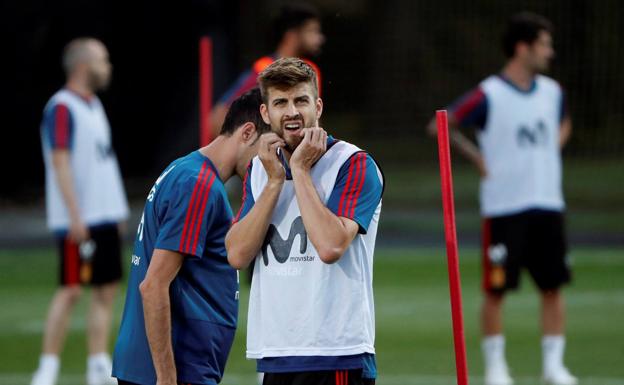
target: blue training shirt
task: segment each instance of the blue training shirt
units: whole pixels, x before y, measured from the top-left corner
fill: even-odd
[[[238,280],[237,271],[228,265],[224,241],[232,219],[232,213],[223,184],[212,162],[198,150],[171,163],[159,177],[149,193],[136,237],[131,263],[125,307],[113,359],[113,377],[144,385],[156,384],[156,377],[145,329],[142,301],[139,286],[145,276],[155,248],[183,253],[186,257],[180,270],[170,287],[172,338],[178,381],[196,384],[217,384],[222,378],[227,357],[233,341],[237,321],[238,305]]]
[[[338,216],[351,219],[358,223],[360,233],[366,233],[371,220],[383,194],[382,176],[378,174],[378,168],[374,160],[368,153],[359,152],[352,155],[341,167],[338,173],[335,185],[329,198],[327,204],[328,209]],[[376,379],[377,373],[375,354],[364,353],[354,355],[340,356],[302,356],[268,357],[257,360],[257,371],[269,373],[332,370],[363,369],[363,378]],[[241,220],[251,209],[255,203],[251,189],[251,182],[249,176],[251,172],[251,162],[244,181],[243,202],[234,222]],[[357,176],[355,171],[358,167],[357,161],[366,162],[366,173],[361,181],[362,185],[357,199],[353,199],[353,194],[349,194],[350,189],[353,189],[354,181]],[[286,177],[291,178],[290,170],[286,161],[282,156],[282,163],[286,170]],[[327,145],[328,149],[338,141],[329,135]]]

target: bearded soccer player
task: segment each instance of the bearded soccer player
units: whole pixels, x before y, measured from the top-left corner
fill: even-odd
[[[119,379],[119,384],[162,385],[190,384],[197,385],[213,385],[220,382],[236,328],[238,305],[238,273],[228,265],[225,251],[224,238],[232,220],[232,214],[223,183],[235,174],[244,175],[247,165],[256,152],[258,144],[258,136],[270,128],[261,119],[259,112],[261,101],[259,91],[255,89],[242,96],[233,103],[227,115],[220,135],[211,144],[175,161],[168,166],[156,181],[148,195],[141,221],[136,236],[124,312],[114,355],[113,375]]]
[[[504,354],[505,342],[503,331],[502,308],[505,293],[518,287],[521,269],[526,268],[539,289],[542,308],[542,353],[543,379],[548,383],[558,385],[575,385],[577,380],[564,365],[564,304],[560,287],[571,280],[564,229],[564,203],[561,184],[561,150],[571,134],[571,120],[565,108],[564,95],[560,86],[555,80],[540,74],[547,70],[554,55],[551,22],[536,14],[520,13],[511,18],[503,40],[503,48],[508,60],[500,73],[491,76],[451,106],[449,117],[452,141],[456,148],[475,164],[481,175],[480,197],[481,213],[484,219],[483,234],[483,276],[484,302],[481,315],[486,385],[509,385],[513,383]],[[457,126],[477,128],[478,148],[458,130]],[[428,126],[430,133],[435,134],[435,117]]]
[[[374,384],[376,376],[374,340],[374,311],[372,281],[373,256],[383,189],[383,175],[371,156],[354,145],[331,137],[317,125],[323,110],[323,103],[318,94],[315,70],[301,59],[283,57],[267,67],[258,78],[263,97],[261,111],[264,121],[271,125],[272,133],[261,136],[258,155],[248,169],[244,186],[243,206],[226,238],[229,263],[238,270],[255,263],[250,296],[247,341],[247,358],[257,359],[257,371],[265,373],[264,384]]]

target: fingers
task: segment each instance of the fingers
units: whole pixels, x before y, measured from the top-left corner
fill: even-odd
[[[326,147],[327,133],[323,128],[317,127],[309,127],[303,129],[301,135],[303,138],[302,143],[308,143],[312,146],[325,149]]]
[[[269,156],[272,154],[276,154],[277,147],[284,147],[285,145],[284,140],[274,133],[269,133],[261,136],[260,140],[259,149],[259,154],[263,157]]]
[[[279,142],[275,142],[269,145],[269,152],[273,154],[273,153],[277,155],[277,149],[279,148],[283,148],[285,145],[284,141],[277,141]]]
[[[314,128],[310,128],[309,142],[314,146],[318,146],[318,141],[320,136],[320,132],[318,128],[316,127],[312,127]]]
[[[281,142],[284,143],[283,139],[276,134],[274,133],[265,133],[267,134],[263,134],[260,138],[261,146],[267,148],[272,144],[277,142]]]

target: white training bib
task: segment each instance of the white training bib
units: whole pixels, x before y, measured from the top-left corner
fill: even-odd
[[[343,256],[335,264],[326,264],[321,261],[312,243],[307,237],[297,202],[292,180],[286,180],[273,213],[265,244],[255,261],[249,305],[247,344],[247,357],[253,359],[284,356],[333,356],[374,353],[374,339],[375,335],[372,281],[373,255],[381,204],[377,208],[366,234],[358,234]],[[311,170],[311,176],[321,200],[326,204],[334,187],[339,170],[351,155],[361,150],[354,145],[341,141],[332,146]],[[251,192],[256,201],[268,180],[260,159],[255,157],[251,172]]]
[[[481,181],[480,192],[481,213],[485,217],[507,215],[534,208],[560,211],[564,209],[564,203],[561,184],[561,160],[559,142],[560,120],[560,110],[562,99],[561,89],[555,81],[545,76],[537,75],[535,89],[525,92],[516,89],[498,76],[491,76],[482,82],[480,86],[486,96],[488,105],[487,121],[483,129],[477,132],[477,139],[486,164],[488,175]]]
[[[70,150],[72,175],[81,218],[86,225],[94,225],[125,220],[128,216],[128,206],[116,157],[112,147],[109,124],[103,107],[97,97],[89,103],[73,93],[64,89],[57,92],[46,105],[46,110],[60,103],[67,107],[73,119],[74,129],[73,145]],[[46,199],[48,227],[54,230],[68,229],[70,222],[68,212],[58,184],[51,158],[52,149],[47,141],[42,138],[42,142],[46,175]]]

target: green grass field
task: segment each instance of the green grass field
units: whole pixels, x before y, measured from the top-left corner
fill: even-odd
[[[379,384],[407,385],[412,384],[454,384],[454,361],[445,257],[442,249],[378,250],[376,257],[374,282],[377,317],[377,345]],[[566,360],[573,372],[581,378],[581,385],[609,385],[624,384],[624,249],[574,249],[572,255],[575,266],[575,282],[566,291],[568,310],[568,347]],[[0,250],[0,301],[2,308],[0,319],[0,385],[26,385],[38,359],[44,315],[55,286],[56,272],[56,257],[52,249]],[[505,312],[508,346],[508,360],[518,385],[539,383],[540,357],[538,322],[538,304],[533,285],[525,278],[522,290],[509,297]],[[482,365],[479,347],[477,316],[480,300],[478,255],[475,249],[460,249],[468,363],[472,383],[481,384]],[[62,360],[62,375],[60,385],[82,385],[85,363],[85,342],[84,335],[86,302],[84,298],[75,311]],[[243,284],[240,310],[241,323],[227,368],[223,384],[254,384],[253,363],[244,359],[245,325],[248,287]],[[115,329],[118,324],[123,304],[123,294],[116,303]]]

